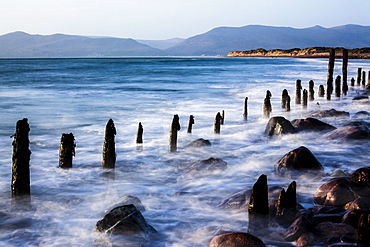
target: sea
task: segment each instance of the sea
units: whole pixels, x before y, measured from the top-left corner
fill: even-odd
[[[358,111],[370,111],[369,103],[354,103],[352,99],[363,92],[362,86],[349,87],[347,96],[335,97],[334,93],[329,101],[317,95],[319,85],[327,86],[328,60],[313,58],[241,58],[219,57],[126,57],[122,58],[24,59],[0,59],[0,246],[206,246],[216,233],[233,231],[248,232],[248,210],[223,209],[217,206],[233,194],[250,189],[261,174],[267,175],[269,187],[278,186],[285,188],[294,180],[297,184],[298,202],[307,209],[314,206],[313,197],[318,187],[331,177],[336,169],[349,174],[358,168],[369,165],[369,140],[354,141],[328,138],[323,132],[306,132],[269,137],[264,132],[268,119],[263,116],[263,104],[267,89],[271,92],[272,116],[282,116],[290,120],[309,117],[315,111],[334,109],[349,112],[351,117]],[[122,236],[111,236],[94,231],[96,223],[111,209],[130,197],[138,197],[146,211],[140,210],[144,218],[159,233],[155,240],[146,239],[139,243],[130,242]],[[27,203],[14,199],[11,192],[13,137],[17,120],[28,118],[31,156],[30,171],[31,198]],[[324,175],[320,177],[281,177],[274,172],[274,164],[288,152],[301,146],[307,147],[324,167]],[[102,154],[106,123],[113,119],[116,130],[116,169],[102,169]],[[69,169],[59,168],[59,150],[62,133],[73,133],[76,145],[73,167]],[[305,107],[294,102],[297,79],[302,80],[302,87],[308,89],[308,81],[314,80],[315,99]],[[190,170],[193,163],[217,157],[227,163],[227,168],[220,170]],[[178,132],[177,150],[169,153],[169,141],[171,125],[174,114],[179,116],[181,128]],[[357,69],[370,70],[370,60],[349,60],[348,81],[357,77]],[[284,89],[288,90],[291,99],[291,112],[286,112],[281,106],[281,96]],[[224,113],[224,121],[219,134],[214,134],[214,123],[217,112]],[[211,147],[187,147],[188,143],[201,138],[211,141]],[[327,118],[325,122],[339,127],[351,119]],[[135,143],[139,122],[143,127],[143,145]],[[333,76],[342,75],[342,61],[337,58]],[[186,133],[190,115],[196,120],[191,133]],[[247,96],[247,119],[243,116]],[[269,246],[280,246],[273,242],[265,242]]]

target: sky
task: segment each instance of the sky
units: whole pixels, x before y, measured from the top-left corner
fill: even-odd
[[[237,27],[254,24],[273,26],[282,26],[298,28],[303,28],[318,25],[325,27],[331,27],[349,24],[354,24],[370,26],[370,20],[368,12],[370,8],[370,0],[31,0],[0,0],[0,35],[16,31],[22,31],[32,34],[48,35],[58,33],[89,36],[105,36],[125,38],[156,40],[168,39],[177,37],[186,38],[209,31],[214,28],[222,26]]]

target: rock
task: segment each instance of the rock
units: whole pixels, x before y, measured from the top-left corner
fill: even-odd
[[[359,101],[360,100],[362,101],[365,100],[363,101],[367,100],[365,101],[369,100],[369,97],[366,95],[358,95],[360,96],[356,96],[351,100],[355,101]]]
[[[310,150],[303,146],[293,150],[286,154],[278,161],[274,164],[275,172],[284,176],[293,172],[299,172],[318,171],[322,171],[323,167],[321,164],[311,152]]]
[[[185,148],[192,147],[198,147],[211,146],[211,142],[208,140],[202,139],[204,138],[200,138],[198,139],[193,141],[186,145]]]
[[[370,119],[370,113],[366,111],[360,111],[356,113],[355,113],[353,117],[352,118],[352,119],[357,120],[366,119]]]
[[[350,225],[343,223],[324,222],[319,224],[314,228],[318,231],[319,235],[337,238],[339,239],[342,235],[349,234],[354,234],[355,232],[355,228]]]
[[[215,236],[211,241],[208,246],[211,247],[253,247],[265,247],[265,244],[258,238],[248,233],[238,232],[234,232],[236,233],[231,233]]]
[[[349,211],[352,210],[370,211],[370,198],[366,197],[360,197],[351,202],[347,203],[344,207],[344,209]]]
[[[227,162],[226,162],[221,159],[217,158],[213,158],[211,157],[210,159],[204,160],[199,161],[192,164],[190,166],[187,170],[183,175],[184,176],[199,176],[213,174],[217,174],[227,169]]]
[[[353,172],[350,178],[351,186],[355,192],[361,196],[368,197],[370,197],[370,167],[362,167]]]
[[[354,200],[359,196],[352,190],[350,186],[350,182],[348,178],[343,177],[341,178],[335,178],[320,186],[317,190],[314,196],[314,200],[315,204],[320,205],[340,207],[344,206],[345,204]]]
[[[312,233],[314,232],[314,229],[311,222],[308,219],[308,218],[303,215],[301,215],[288,227],[284,235],[285,240],[290,242],[295,241],[303,234]]]
[[[265,134],[269,136],[285,134],[292,133],[296,133],[296,130],[289,120],[288,120],[283,117],[276,116],[278,117],[274,117],[270,118],[266,126],[265,130]]]
[[[347,140],[354,139],[358,140],[359,139],[366,139],[370,138],[370,131],[369,127],[365,126],[345,126],[337,129],[327,134],[326,137],[333,139],[342,139]]]
[[[349,210],[351,211],[347,211],[345,215],[343,216],[342,223],[345,223],[350,225],[356,228],[357,228],[359,221],[359,220],[361,216],[364,212],[365,211],[357,210]]]
[[[329,124],[323,122],[317,119],[313,118],[307,118],[305,119],[297,119],[292,121],[292,125],[296,128],[297,131],[308,130],[315,130],[319,131],[326,130],[332,130],[337,128]]]
[[[128,205],[120,206],[113,209],[100,220],[96,223],[95,229],[96,231],[108,233],[118,235],[141,237],[145,238],[153,234],[157,233],[153,227],[148,224],[140,212],[132,203]]]
[[[349,112],[342,111],[338,111],[334,109],[329,109],[331,110],[325,110],[312,114],[313,117],[348,117],[350,116]]]
[[[296,244],[296,246],[300,247],[305,246],[307,246],[313,243],[315,239],[313,233],[304,233],[297,239]]]
[[[107,213],[114,208],[125,205],[132,204],[141,212],[144,212],[145,210],[145,208],[139,198],[134,196],[128,195],[124,197],[120,200],[120,201],[112,206],[107,210],[104,212]]]

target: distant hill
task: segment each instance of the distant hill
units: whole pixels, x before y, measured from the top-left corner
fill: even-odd
[[[140,43],[132,39],[112,38],[104,37],[100,38],[71,35],[58,34],[50,35],[32,35],[22,32],[15,32],[0,36],[0,57],[20,57],[24,58],[41,57],[96,57],[105,56],[148,56],[163,55],[163,51]]]
[[[225,56],[232,51],[240,51],[253,50],[261,48],[268,50],[275,49],[284,49],[314,47],[334,47],[355,48],[370,47],[370,26],[348,25],[329,28],[318,26],[300,29],[288,27],[276,27],[256,25],[249,25],[242,27],[219,27],[202,34],[194,36],[184,40],[179,39],[159,40],[139,40],[104,37],[90,37],[60,34],[48,35],[32,35],[22,32],[11,33],[0,36],[0,57],[86,57],[129,56],[185,56],[218,55]]]
[[[277,27],[254,25],[240,27],[221,27],[213,29],[206,33],[191,37],[177,45],[166,50],[170,54],[175,55],[226,55],[231,51],[240,51],[251,50],[261,48],[268,50],[277,49],[303,48],[316,46],[327,47],[338,47],[353,48],[370,47],[370,26],[349,25],[327,28],[316,26],[308,28],[299,29],[288,27]]]

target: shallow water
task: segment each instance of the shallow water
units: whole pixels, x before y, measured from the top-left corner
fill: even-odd
[[[350,88],[349,95],[338,99],[333,94],[331,102],[316,96],[306,109],[294,104],[295,81],[301,78],[303,88],[308,88],[308,80],[314,80],[316,93],[320,84],[326,85],[327,63],[326,59],[253,58],[117,58],[93,59],[0,59],[0,124],[0,245],[13,246],[93,246],[98,238],[92,229],[105,212],[127,195],[139,197],[146,209],[143,213],[145,219],[162,235],[154,242],[149,242],[147,246],[206,246],[216,230],[248,231],[248,213],[216,208],[217,204],[232,194],[251,188],[261,173],[268,175],[269,186],[276,185],[286,187],[293,180],[297,181],[299,200],[306,207],[313,206],[312,197],[319,185],[329,177],[314,180],[307,178],[283,178],[274,174],[274,163],[289,151],[302,145],[308,147],[325,167],[325,172],[329,174],[337,168],[349,173],[369,163],[368,149],[369,141],[357,141],[329,140],[321,133],[308,132],[268,139],[263,133],[268,120],[263,118],[262,104],[267,89],[272,92],[272,116],[284,116],[290,120],[307,116],[314,111],[334,108],[350,112],[351,116],[359,110],[369,111],[369,104],[352,104],[352,98],[360,92],[360,87]],[[12,139],[16,122],[27,117],[30,125],[31,175],[31,205],[25,208],[12,200],[10,187],[11,177]],[[113,119],[117,130],[116,141],[117,162],[115,171],[106,172],[101,166],[105,126],[109,118]],[[221,158],[229,164],[224,172],[194,176],[183,174],[178,168],[209,157]],[[61,133],[74,133],[77,147],[72,169],[58,169],[58,156]],[[179,114],[181,129],[178,134],[178,152],[168,153],[169,132],[173,114]],[[348,78],[356,77],[358,66],[370,71],[370,62],[365,60],[350,60]],[[216,113],[225,110],[225,122],[219,135],[213,134],[213,124]],[[287,89],[291,97],[291,112],[287,113],[281,109],[281,91]],[[186,144],[198,138],[211,140],[212,146],[203,148],[183,148]],[[141,150],[137,149],[135,138],[139,121],[144,125],[144,143]],[[196,116],[192,134],[186,133],[189,115]],[[124,245],[120,238],[103,241],[103,246]],[[244,97],[248,97],[248,121],[243,120]],[[330,124],[341,126],[348,119],[324,119]],[[334,75],[341,75],[341,61],[337,61]]]

